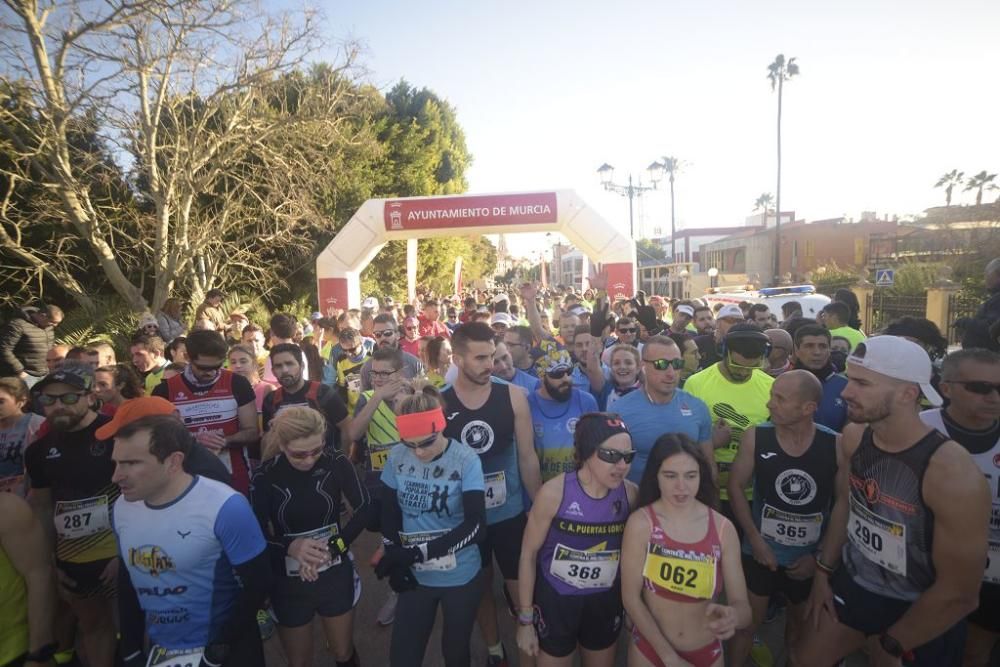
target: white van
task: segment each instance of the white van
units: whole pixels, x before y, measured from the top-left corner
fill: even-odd
[[[712,288],[705,294],[700,297],[712,306],[717,303],[737,305],[742,302],[767,304],[769,311],[782,321],[782,305],[793,300],[801,304],[803,316],[812,319],[816,319],[823,307],[832,301],[829,296],[817,293],[814,285],[799,285],[783,287],[765,288],[755,290],[748,290],[738,287],[730,287]]]

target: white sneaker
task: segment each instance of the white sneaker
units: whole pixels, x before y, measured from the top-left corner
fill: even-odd
[[[376,619],[379,626],[387,626],[393,623],[395,615],[396,606],[398,597],[395,592],[390,592],[389,596],[378,612]]]

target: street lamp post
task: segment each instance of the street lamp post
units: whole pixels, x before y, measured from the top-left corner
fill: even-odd
[[[716,267],[710,267],[707,272],[710,278],[710,287],[713,288],[717,287],[717,283],[719,271]]]
[[[633,176],[629,174],[627,184],[618,184],[613,182],[614,168],[610,164],[604,163],[597,169],[602,185],[606,191],[612,192],[628,198],[629,202],[629,218],[630,238],[634,239],[634,199],[641,196],[645,192],[656,190],[657,186],[656,182],[651,186],[644,186],[640,184],[633,184]]]

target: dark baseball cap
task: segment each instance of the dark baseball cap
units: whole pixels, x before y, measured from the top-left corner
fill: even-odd
[[[41,392],[44,387],[50,384],[60,383],[68,385],[76,389],[86,391],[90,391],[92,387],[94,379],[93,372],[89,366],[70,364],[64,364],[64,366],[56,371],[47,375],[32,387],[32,392],[36,394]]]

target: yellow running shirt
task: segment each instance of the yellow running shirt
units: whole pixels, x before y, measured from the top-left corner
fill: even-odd
[[[25,584],[21,576],[14,568],[5,552],[0,547],[0,665],[6,665],[28,651],[28,643],[29,637],[27,611],[27,597]]]
[[[767,406],[774,379],[761,370],[754,370],[749,380],[740,384],[733,383],[720,372],[720,362],[691,376],[685,383],[684,390],[705,402],[712,416],[713,424],[723,418],[731,428],[732,435],[729,445],[715,450],[715,458],[719,468],[720,499],[728,500],[727,489],[729,470],[736,456],[744,431],[768,420],[769,412]],[[746,494],[748,499],[752,497],[752,488],[748,487]]]
[[[835,329],[831,329],[830,332],[831,337],[841,337],[845,338],[850,342],[852,351],[856,348],[858,344],[866,340],[866,335],[860,331],[847,326],[843,326]]]

